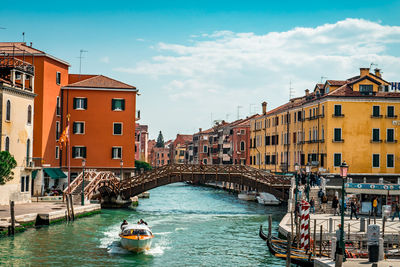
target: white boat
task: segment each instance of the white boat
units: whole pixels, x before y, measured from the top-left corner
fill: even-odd
[[[125,249],[134,252],[139,253],[150,249],[152,241],[154,237],[150,229],[147,225],[143,224],[135,224],[131,225],[126,225],[122,226],[122,230],[120,234],[119,233],[121,246]]]
[[[279,205],[280,203],[280,201],[273,195],[269,193],[262,192],[258,194],[260,195],[258,196],[257,197],[257,202],[264,205]]]
[[[251,201],[255,201],[256,199],[256,192],[242,191],[242,192],[238,194],[238,198],[242,200]]]

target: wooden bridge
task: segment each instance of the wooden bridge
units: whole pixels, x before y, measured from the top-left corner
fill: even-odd
[[[211,182],[223,182],[235,185],[248,187],[259,192],[267,192],[272,194],[282,200],[287,200],[290,187],[290,177],[272,174],[265,171],[241,165],[200,165],[178,164],[171,164],[148,171],[142,174],[125,179],[121,181],[110,172],[85,172],[85,183],[84,190],[86,199],[90,199],[99,197],[103,198],[115,197],[119,196],[122,200],[126,200],[141,193],[157,187],[178,182],[188,182],[205,184]],[[80,195],[82,186],[82,172],[70,185],[72,194]],[[66,188],[64,192],[67,193],[70,188]]]

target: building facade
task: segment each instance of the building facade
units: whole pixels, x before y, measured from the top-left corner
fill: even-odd
[[[151,162],[150,161],[151,166],[157,168],[157,167],[161,167],[167,165],[171,163],[170,150],[170,145],[172,144],[172,140],[168,140],[170,141],[165,142],[163,147],[158,147],[154,145],[152,149],[151,150],[150,156]]]
[[[18,55],[25,52],[13,46],[0,45],[0,51],[3,54],[0,60],[0,151],[7,151],[13,156],[17,163],[16,167],[12,170],[14,174],[12,179],[5,184],[0,186],[0,205],[8,205],[10,200],[16,203],[23,203],[30,202],[33,191],[33,187],[34,177],[32,177],[32,173],[35,169],[31,160],[32,156],[33,140],[34,111],[35,87],[34,88],[35,67],[29,62],[18,59]],[[26,59],[33,60],[33,54],[25,53]]]
[[[251,120],[251,137],[250,164],[254,167],[275,171],[289,172],[294,171],[294,163],[303,166],[308,163],[313,166],[313,170],[330,175],[338,175],[341,162],[345,160],[350,167],[349,174],[355,176],[395,176],[400,170],[398,137],[397,120],[400,113],[400,92],[382,78],[380,70],[376,69],[374,73],[370,73],[369,68],[360,68],[360,74],[345,80],[328,80],[323,84],[317,84],[312,92],[306,91],[304,96],[292,99],[287,103],[267,112],[265,103],[263,107],[263,114]]]
[[[147,162],[149,162],[148,155],[148,125],[141,125],[138,123],[136,123],[135,132],[135,160]]]
[[[86,168],[93,170],[108,170],[120,175],[121,168],[123,173],[122,177],[130,176],[134,172],[135,164],[135,144],[131,141],[135,139],[135,123],[136,95],[138,91],[135,87],[110,78],[102,75],[84,75],[70,74],[68,79],[72,82],[62,88],[62,120],[63,130],[69,124],[69,130],[70,150],[68,159],[68,149],[64,148],[60,154],[61,167],[65,170],[71,165],[71,176],[75,176],[82,171],[82,160],[86,159]],[[70,119],[68,124],[67,120],[68,115]]]
[[[170,147],[171,163],[179,163],[177,164],[187,163],[186,154],[187,149],[188,147],[188,143],[192,141],[193,137],[194,136],[190,135],[177,134],[175,140],[171,143]]]

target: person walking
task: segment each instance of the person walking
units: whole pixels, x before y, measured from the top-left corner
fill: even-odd
[[[374,216],[377,216],[378,206],[378,202],[377,197],[374,197],[372,201],[372,211]]]
[[[320,190],[318,192],[318,196],[320,205],[320,209],[322,209],[322,199],[324,195],[324,191],[323,193],[322,188],[320,188]]]
[[[326,195],[324,194],[322,197],[322,212],[325,213],[327,209],[327,207],[328,199]]]
[[[313,196],[310,201],[310,210],[314,215],[315,213],[315,201]]]
[[[352,220],[352,219],[353,213],[354,215],[358,221],[357,211],[357,207],[355,201],[356,200],[352,200],[350,205],[351,211],[350,220]]]
[[[392,205],[392,209],[394,212],[393,211],[392,221],[394,221],[394,217],[396,216],[396,213],[399,218],[400,221],[400,206],[398,202],[394,202]],[[393,206],[394,203],[394,208]]]
[[[332,207],[334,211],[334,215],[333,213],[334,217],[336,214],[340,215],[338,211],[338,206],[339,202],[337,197],[335,196],[332,202]]]

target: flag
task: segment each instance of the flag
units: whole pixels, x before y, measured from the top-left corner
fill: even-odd
[[[66,146],[66,143],[69,142],[69,125],[67,125],[67,126],[62,133],[58,141],[61,151],[63,148],[63,146]]]

